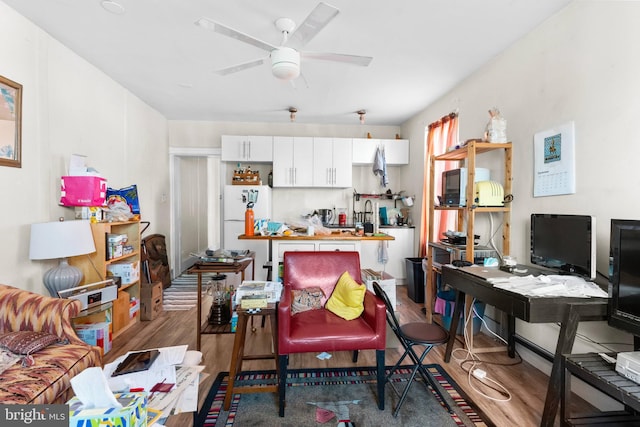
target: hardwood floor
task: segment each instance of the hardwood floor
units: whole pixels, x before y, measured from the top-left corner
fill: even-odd
[[[456,359],[465,357],[463,350],[455,350],[451,362],[447,364],[443,359],[445,345],[434,348],[428,355],[425,363],[437,363],[444,367],[449,374],[469,397],[497,427],[523,426],[538,426],[542,415],[548,379],[546,375],[526,362],[515,364],[518,360],[509,358],[505,352],[483,353],[477,356],[485,362],[478,366],[486,372],[488,378],[502,384],[509,394],[508,402],[503,395],[481,384],[464,370],[469,368],[469,364]],[[114,340],[113,348],[104,358],[104,363],[108,363],[129,350],[186,344],[194,350],[196,343],[195,318],[196,314],[194,310],[166,312],[152,321],[140,322]],[[201,389],[208,389],[218,373],[229,370],[230,355],[233,344],[234,334],[202,335],[203,362],[209,375]],[[296,354],[290,356],[290,367],[332,367],[353,366],[350,352],[336,352],[330,360],[321,361],[312,354]],[[408,299],[405,286],[397,286],[398,311],[401,323],[423,320],[421,306]],[[256,322],[256,332],[248,334],[246,346],[247,354],[263,353],[270,348],[270,335],[268,322],[264,329]],[[264,369],[274,369],[273,361],[253,360],[244,362],[243,370]],[[192,423],[190,413],[169,418],[167,425],[183,427]],[[362,351],[357,366],[375,366],[375,352]],[[399,348],[388,348],[386,354],[386,364],[393,365],[401,355]],[[495,341],[482,333],[475,337],[477,347],[496,345]],[[572,398],[572,405],[577,405],[574,410],[583,410],[590,407],[578,398]],[[462,349],[461,342],[457,341],[456,349]],[[208,309],[203,308],[203,317],[208,313]]]

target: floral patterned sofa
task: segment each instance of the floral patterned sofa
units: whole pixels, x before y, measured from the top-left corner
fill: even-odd
[[[74,395],[69,380],[88,367],[101,366],[101,349],[84,343],[76,334],[71,323],[72,319],[81,309],[81,304],[78,300],[62,299],[45,296],[5,285],[0,285],[0,336],[15,331],[43,331],[56,335],[63,342],[50,345],[32,354],[32,365],[27,367],[19,361],[0,373],[0,402],[4,404],[26,404],[65,403]]]

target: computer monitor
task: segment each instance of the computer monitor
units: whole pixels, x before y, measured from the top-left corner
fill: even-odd
[[[590,279],[595,279],[596,271],[595,218],[588,215],[544,214],[531,214],[531,263],[550,269],[559,274],[569,274],[581,276]]]
[[[610,280],[612,288],[612,293],[609,303],[609,316],[608,321],[609,325],[630,333],[639,338],[640,336],[640,220],[629,220],[611,219],[610,249]]]

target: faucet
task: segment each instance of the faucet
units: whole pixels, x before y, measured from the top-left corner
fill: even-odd
[[[372,222],[373,218],[373,212],[372,203],[370,199],[367,199],[365,203],[364,210],[364,216],[363,221],[366,222],[367,222],[367,214],[371,214],[372,217],[370,218],[369,222]]]

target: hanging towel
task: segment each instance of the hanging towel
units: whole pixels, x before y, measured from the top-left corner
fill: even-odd
[[[382,264],[386,264],[388,261],[389,257],[388,255],[387,244],[386,242],[381,240],[379,243],[378,254],[378,262]]]
[[[381,179],[381,186],[386,188],[389,182],[386,170],[386,164],[384,148],[378,146],[376,150],[373,166],[373,171],[374,175],[380,175]]]

